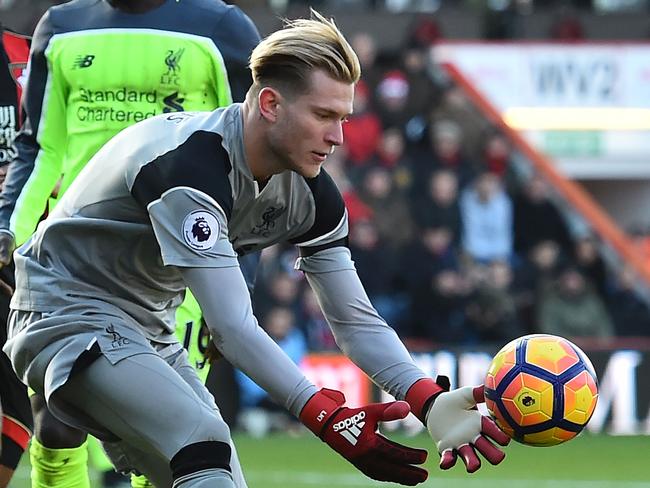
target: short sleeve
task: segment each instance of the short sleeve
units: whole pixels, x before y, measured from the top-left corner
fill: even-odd
[[[228,239],[228,220],[232,211],[233,199],[229,176],[232,166],[219,134],[198,130],[176,147],[142,166],[135,177],[130,190],[136,201],[148,212],[156,239],[159,243],[164,264],[186,267],[214,267],[237,266],[237,257]]]
[[[197,190],[185,187],[175,187],[149,205],[148,210],[154,233],[160,247],[163,264],[184,267],[238,267],[237,255],[228,239],[227,219],[224,211],[218,203],[208,195]]]

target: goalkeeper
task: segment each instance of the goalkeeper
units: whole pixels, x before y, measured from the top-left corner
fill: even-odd
[[[108,140],[127,126],[150,116],[182,110],[209,110],[243,99],[251,81],[247,59],[260,37],[250,20],[237,8],[227,6],[219,0],[185,0],[181,3],[161,0],[104,0],[92,3],[78,0],[48,9],[36,29],[30,57],[31,68],[23,100],[26,116],[25,129],[17,138],[18,157],[11,167],[0,201],[0,266],[9,264],[14,244],[23,244],[31,235],[44,212],[52,210],[56,201],[49,197],[59,182],[59,198],[63,195],[94,153]],[[41,394],[37,392],[31,399],[35,422],[35,434],[30,447],[33,488],[88,488],[90,484],[87,466],[86,434],[63,423],[51,415]],[[179,313],[201,314],[187,302]],[[185,336],[187,320],[179,316],[179,334]],[[197,340],[189,341],[193,356],[198,356]],[[197,322],[189,334],[197,336]],[[109,464],[106,476],[113,474]]]
[[[372,307],[355,270],[347,244],[347,214],[340,192],[322,166],[335,147],[343,144],[342,125],[352,109],[354,86],[360,75],[359,60],[334,24],[316,13],[313,20],[297,20],[260,42],[250,57],[253,82],[244,102],[208,113],[181,113],[158,116],[126,129],[104,146],[79,175],[48,219],[40,225],[30,241],[15,252],[16,289],[11,306],[9,338],[5,348],[18,375],[45,398],[52,412],[69,424],[98,436],[107,444],[119,469],[144,473],[156,486],[180,488],[229,488],[246,486],[238,473],[230,433],[203,384],[190,367],[170,320],[187,285],[196,297],[218,351],[260,385],[333,449],[373,479],[415,485],[426,480],[425,451],[391,442],[377,432],[378,421],[402,418],[411,410],[426,424],[447,469],[460,457],[470,472],[480,468],[480,454],[495,465],[504,458],[496,443],[505,445],[509,438],[474,408],[483,399],[481,388],[450,390],[444,380],[434,381],[418,369],[397,336]],[[402,400],[349,409],[341,392],[317,389],[257,324],[237,257],[283,241],[295,243],[301,254],[295,266],[306,274],[341,349],[379,386]]]

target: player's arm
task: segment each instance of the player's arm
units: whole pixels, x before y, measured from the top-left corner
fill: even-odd
[[[397,398],[406,400],[414,413],[427,427],[436,444],[441,457],[440,466],[446,470],[455,464],[457,454],[461,456],[469,472],[476,471],[480,466],[480,459],[476,454],[475,449],[493,464],[497,464],[503,460],[504,454],[488,440],[487,436],[504,446],[510,439],[487,417],[483,416],[475,409],[477,404],[484,401],[481,387],[473,390],[470,386],[449,392],[448,380],[439,377],[437,382],[427,377],[414,363],[405,347],[392,328],[388,326],[372,306],[353,266],[348,248],[339,246],[319,251],[313,255],[300,258],[298,267],[305,272],[309,284],[315,291],[324,314],[342,351],[370,377],[377,385]]]
[[[50,42],[54,33],[54,27],[47,12],[38,24],[33,37],[28,69],[29,74],[22,101],[25,119],[22,129],[15,140],[18,154],[9,169],[0,198],[0,232],[13,237],[18,245],[26,241],[35,229],[38,222],[46,209],[48,199],[60,176],[63,156],[66,144],[66,128],[65,103],[67,87],[55,61],[56,56],[55,49],[50,49]]]
[[[459,453],[471,473],[480,467],[480,461],[474,450],[478,450],[493,464],[499,463],[504,457],[503,453],[488,440],[486,435],[503,445],[507,444],[509,438],[488,418],[483,416],[475,409],[477,402],[482,401],[482,389],[463,388],[449,392],[448,380],[442,378],[439,383],[428,377],[416,366],[406,348],[393,330],[374,309],[357,274],[347,244],[347,216],[340,196],[326,173],[321,172],[320,181],[311,183],[316,206],[315,222],[309,232],[295,240],[301,252],[296,267],[304,272],[319,301],[324,314],[342,351],[370,377],[377,385],[397,398],[407,400],[414,414],[424,422],[436,443],[441,456],[441,468],[452,467]]]
[[[345,399],[339,391],[318,390],[258,324],[253,314],[248,287],[238,264],[237,257],[228,238],[227,225],[232,205],[227,179],[217,178],[220,159],[178,172],[174,154],[169,153],[141,168],[136,175],[127,176],[134,197],[148,212],[155,236],[159,244],[163,263],[178,270],[200,305],[216,346],[227,359],[265,389],[276,402],[283,405],[325,442],[367,475],[379,480],[392,481],[413,485],[426,479],[426,471],[412,465],[424,462],[427,453],[391,442],[377,433],[377,422],[402,418],[409,412],[406,402],[394,402],[351,409],[344,406]],[[217,146],[211,135],[202,132],[186,146],[192,154],[206,143],[212,156]],[[340,426],[355,421],[353,443],[340,432]]]
[[[225,106],[233,102],[242,102],[245,98],[246,93],[252,84],[252,78],[248,63],[250,55],[253,49],[260,41],[260,36],[257,29],[248,16],[235,6],[229,6],[227,11],[213,31],[212,38],[220,52],[225,66],[217,68],[217,97],[219,106]]]
[[[306,379],[300,370],[258,324],[252,312],[251,301],[245,281],[237,266],[220,268],[181,268],[182,276],[200,304],[215,344],[223,356],[268,392],[270,396],[289,410],[326,443],[367,475],[377,480],[397,482],[413,486],[427,478],[426,471],[414,465],[424,463],[427,452],[417,449],[412,449],[392,442],[377,433],[378,422],[403,418],[410,412],[406,402],[392,402],[385,404],[375,404],[353,409],[345,407],[345,398],[341,392],[325,389],[317,392],[314,385]]]

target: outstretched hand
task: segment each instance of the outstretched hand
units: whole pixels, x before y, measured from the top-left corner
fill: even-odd
[[[478,455],[477,451],[493,465],[499,464],[505,457],[505,453],[493,444],[490,438],[499,445],[506,446],[511,439],[497,427],[493,420],[479,413],[475,405],[484,401],[483,392],[483,387],[465,387],[453,391],[441,393],[430,409],[427,420],[427,427],[433,439],[437,441],[438,450],[441,456],[440,465],[441,469],[449,469],[455,465],[457,457],[461,458],[466,467],[467,472],[472,473],[481,468],[481,461]]]
[[[459,456],[465,465],[467,472],[472,473],[482,467],[477,451],[492,464],[499,464],[505,457],[505,453],[493,443],[504,446],[511,440],[490,418],[483,415],[477,410],[477,404],[484,402],[483,386],[474,388],[466,387],[450,391],[448,377],[439,376],[435,382],[430,378],[424,378],[412,385],[406,396],[414,414],[424,422],[439,452],[441,469],[448,469],[454,466]]]

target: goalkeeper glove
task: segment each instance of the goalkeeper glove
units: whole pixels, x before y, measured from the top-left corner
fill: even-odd
[[[466,386],[449,392],[449,379],[440,375],[435,382],[429,378],[422,379],[413,384],[407,393],[406,400],[411,406],[413,413],[424,422],[436,445],[441,458],[439,466],[443,469],[448,469],[454,466],[459,455],[470,473],[474,472],[482,466],[476,451],[480,452],[491,464],[496,465],[505,458],[505,453],[494,445],[488,437],[503,447],[509,443],[510,438],[498,428],[491,419],[479,413],[475,405],[484,402],[483,386],[474,388]]]
[[[344,408],[345,398],[341,392],[324,388],[311,397],[300,414],[300,420],[313,432],[332,448],[367,476],[376,480],[393,482],[412,486],[427,480],[427,471],[414,465],[422,464],[426,459],[427,451],[401,445],[390,440],[378,433],[378,422],[401,419],[407,416],[410,410],[406,402],[400,401],[381,404],[372,404],[358,408]]]

